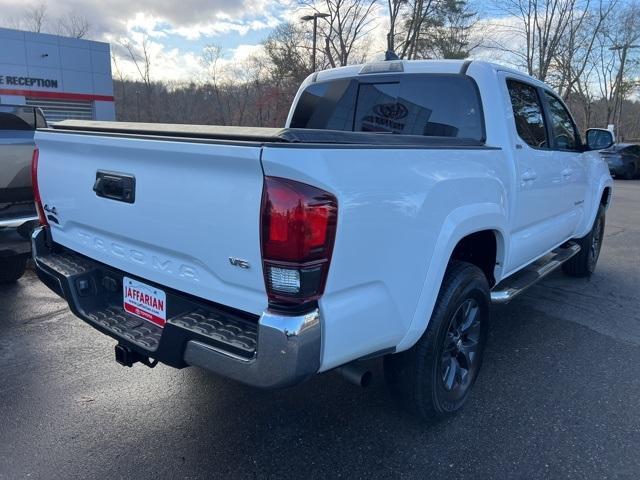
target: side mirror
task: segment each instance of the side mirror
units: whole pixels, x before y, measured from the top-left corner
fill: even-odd
[[[600,150],[608,148],[614,144],[614,139],[613,134],[610,130],[595,128],[591,128],[586,131],[586,144],[587,150]]]

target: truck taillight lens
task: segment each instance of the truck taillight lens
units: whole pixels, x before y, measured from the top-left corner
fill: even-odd
[[[332,194],[312,186],[292,180],[274,177],[266,177],[263,193],[261,217],[262,256],[266,287],[270,302],[274,306],[298,306],[317,299],[322,295],[326,281],[336,233],[337,213],[337,200]]]
[[[39,149],[36,147],[34,150],[32,158],[31,171],[32,185],[35,204],[39,219],[40,224],[43,226],[48,226],[48,222],[44,211],[40,194],[38,183],[38,169],[39,153]]]

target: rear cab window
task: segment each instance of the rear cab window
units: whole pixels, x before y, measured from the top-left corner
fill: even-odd
[[[485,141],[482,107],[479,93],[474,81],[465,75],[447,74],[405,74],[401,76],[388,75],[384,76],[365,75],[361,77],[335,80],[311,84],[301,95],[292,116],[290,128],[322,129],[363,132],[472,139],[481,142]]]

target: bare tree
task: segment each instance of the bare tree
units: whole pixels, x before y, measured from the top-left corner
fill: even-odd
[[[24,22],[25,26],[29,31],[39,33],[43,32],[44,27],[46,20],[47,7],[44,2],[28,7],[24,16]]]
[[[283,117],[284,113],[288,111],[289,103],[293,97],[298,87],[305,77],[311,73],[313,69],[311,55],[313,44],[308,32],[300,26],[290,23],[285,23],[278,26],[267,38],[263,44],[267,62],[263,64],[271,87],[263,92],[260,99],[261,109],[265,109],[265,102],[270,102],[275,108],[274,114],[279,118]],[[316,62],[321,69],[330,65],[330,59],[326,55],[317,57]]]
[[[57,33],[60,35],[80,39],[85,38],[90,30],[90,24],[86,18],[72,14],[67,14],[60,17],[57,24]]]
[[[113,76],[117,80],[114,84],[114,89],[119,86],[121,90],[120,95],[121,101],[126,104],[128,99],[126,90],[124,87],[127,79],[120,67],[119,61],[117,56],[113,50],[111,52],[111,63],[113,67]]]
[[[398,45],[400,58],[413,59],[418,58],[418,46],[426,23],[436,15],[438,7],[438,0],[409,0],[406,5],[407,11],[405,15],[404,26],[403,32],[399,33],[402,39]]]
[[[387,50],[391,52],[395,52],[395,41],[397,25],[400,19],[400,15],[403,7],[407,4],[407,0],[387,0],[387,3],[389,15],[389,30],[387,34]]]
[[[210,88],[212,99],[215,105],[213,105],[216,115],[220,117],[218,122],[224,125],[229,124],[230,105],[225,103],[223,97],[223,83],[224,79],[221,70],[221,65],[223,58],[223,50],[221,46],[213,44],[208,44],[203,50],[200,61],[205,70],[206,74],[205,87]]]
[[[598,35],[601,33],[607,19],[617,5],[617,0],[604,1],[600,0],[591,3],[590,7],[587,11],[575,10],[569,11],[569,20],[566,31],[561,40],[554,61],[553,69],[548,76],[548,80],[553,84],[564,99],[568,100],[571,94],[578,93],[578,89],[584,93],[588,88],[587,79],[594,67],[596,59],[594,57]]]
[[[632,2],[623,8],[616,10],[600,33],[597,40],[598,50],[596,56],[598,85],[600,96],[606,107],[606,122],[618,125],[619,134],[620,138],[625,129],[621,123],[623,106],[626,98],[638,85],[632,79],[638,72],[640,61],[638,54],[640,47],[640,5],[636,2]]]
[[[151,74],[152,61],[150,49],[150,44],[148,35],[144,34],[141,42],[138,47],[129,40],[125,41],[120,44],[126,51],[130,60],[133,64],[139,75],[144,88],[144,94],[143,105],[147,121],[154,121],[154,106],[151,101],[153,86]],[[138,113],[138,120],[141,120],[140,96],[138,91],[136,91],[136,109]]]
[[[0,19],[0,26],[12,29],[21,30],[25,30],[26,28],[24,20],[24,16],[9,16]]]
[[[86,38],[90,30],[90,24],[86,18],[73,13],[68,13],[56,18],[51,19],[48,15],[47,3],[40,3],[26,8],[23,14],[17,17],[8,17],[0,20],[0,24],[5,25],[11,28],[39,33],[53,33],[58,35],[76,38]]]
[[[312,42],[307,33],[298,25],[291,23],[284,23],[277,26],[269,35],[263,43],[266,54],[270,61],[269,68],[274,79],[288,79],[292,80],[296,83],[300,83],[304,78],[312,72],[311,58]],[[322,68],[327,66],[323,58],[319,58],[316,63]]]
[[[300,3],[316,12],[329,14],[319,25],[319,29],[325,40],[325,51],[332,67],[348,65],[352,55],[367,34],[371,33],[376,25],[377,0],[300,0]]]
[[[144,34],[139,47],[134,44],[129,40],[122,42],[121,45],[127,52],[129,57],[139,74],[141,81],[146,85],[151,85],[151,66],[152,62],[149,47],[149,39],[148,35]]]
[[[545,81],[566,44],[565,39],[575,34],[583,24],[584,18],[589,15],[592,0],[502,0],[498,5],[499,9],[517,19],[520,25],[516,29],[516,34],[519,38],[515,46],[496,41],[496,47],[510,53],[519,59],[529,74]],[[514,33],[512,29],[506,33]]]

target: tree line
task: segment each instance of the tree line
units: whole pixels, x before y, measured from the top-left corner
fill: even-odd
[[[373,58],[372,37],[383,31],[385,49],[404,59],[453,59],[472,58],[495,59],[516,67],[553,86],[570,106],[580,127],[616,125],[618,139],[640,139],[640,104],[637,100],[640,66],[640,6],[636,0],[494,0],[481,4],[485,11],[476,11],[466,0],[299,0],[301,12],[317,15],[317,42],[314,56],[312,22],[289,22],[278,25],[262,43],[262,53],[230,65],[221,46],[211,45],[204,48],[200,60],[204,77],[194,82],[156,81],[157,66],[148,46],[148,38],[137,44],[127,41],[111,48],[120,54],[113,59],[114,88],[118,120],[137,121],[269,126],[283,126],[292,99],[301,81],[313,71],[312,58],[316,59],[316,70],[364,62]],[[43,11],[34,6],[21,24],[40,28],[46,24]],[[135,76],[123,75],[119,65],[124,58],[135,66]],[[72,24],[83,25],[84,37],[90,26],[79,17]]]

